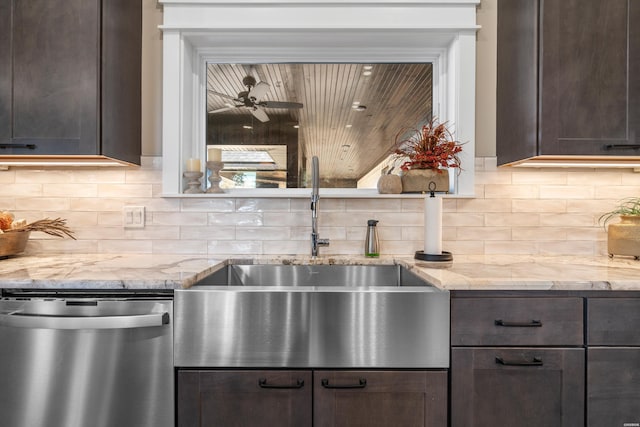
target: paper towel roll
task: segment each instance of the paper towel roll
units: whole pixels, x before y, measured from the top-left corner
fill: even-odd
[[[426,254],[437,255],[442,254],[442,198],[435,196],[427,196],[425,199],[424,216],[425,214],[424,227],[424,253]]]

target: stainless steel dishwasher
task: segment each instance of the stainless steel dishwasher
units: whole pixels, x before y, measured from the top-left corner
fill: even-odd
[[[3,290],[0,306],[0,425],[15,427],[168,427],[174,425],[173,326],[173,300],[171,293],[105,292]]]

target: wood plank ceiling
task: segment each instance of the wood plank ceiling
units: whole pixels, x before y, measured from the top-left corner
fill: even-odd
[[[244,116],[248,126],[266,126],[279,119],[298,126],[299,153],[302,157],[303,172],[310,169],[306,165],[314,155],[319,157],[322,186],[349,187],[387,157],[392,152],[396,135],[403,129],[417,127],[430,118],[432,113],[432,64],[320,64],[218,64],[208,63],[207,84],[208,90],[233,96],[246,89],[242,84],[244,76],[251,75],[259,82],[267,82],[271,88],[261,100],[299,102],[305,106],[300,109],[286,109],[264,108],[271,121],[262,124],[244,108],[234,108],[214,114],[228,118],[236,124],[239,116]],[[207,98],[207,112],[222,108],[232,100],[209,92]]]

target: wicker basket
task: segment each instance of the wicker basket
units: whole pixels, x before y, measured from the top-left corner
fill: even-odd
[[[20,253],[24,251],[30,235],[30,231],[15,231],[11,232],[6,232],[0,235],[0,257],[5,257],[15,255]]]

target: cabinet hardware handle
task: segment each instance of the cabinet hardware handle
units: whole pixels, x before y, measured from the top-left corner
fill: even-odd
[[[328,379],[322,379],[321,382],[322,387],[329,389],[352,389],[365,388],[367,384],[367,380],[364,378],[360,378],[358,384],[335,385],[330,385]]]
[[[37,148],[37,145],[33,144],[29,144],[11,143],[2,143],[4,144],[0,144],[0,149],[15,148],[25,148],[33,150]]]
[[[506,366],[543,366],[543,362],[541,358],[535,357],[531,360],[506,360],[501,357],[497,356],[495,358],[496,363]]]
[[[501,319],[498,319],[494,321],[494,322],[496,326],[511,327],[541,327],[543,323],[539,320],[532,320],[529,322],[513,322],[505,321]]]
[[[618,149],[631,149],[635,150],[640,149],[640,144],[608,144],[603,147],[607,150]]]
[[[268,384],[266,378],[261,378],[257,381],[260,388],[271,389],[301,389],[304,385],[304,380],[300,379],[297,379],[295,384],[282,385],[274,384]]]

